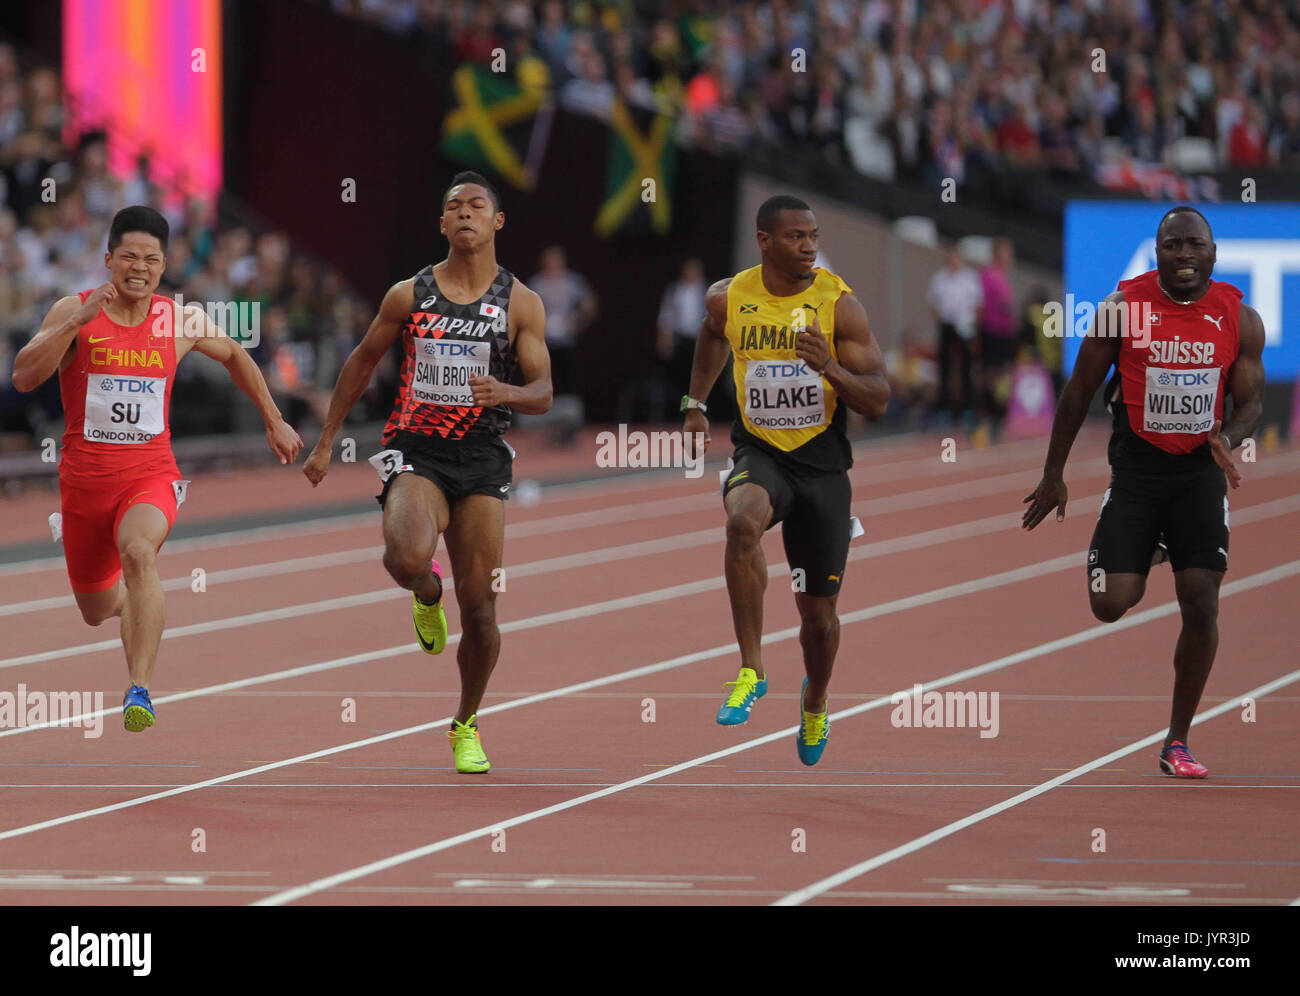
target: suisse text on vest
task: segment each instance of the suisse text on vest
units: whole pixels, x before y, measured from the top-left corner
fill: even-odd
[[[425,356],[416,355],[416,366],[412,382],[413,394],[418,401],[426,403],[470,407],[475,405],[469,382],[472,377],[484,377],[488,375],[491,350],[490,342],[480,341],[448,340],[450,339],[420,340],[420,350]]]
[[[754,360],[749,362],[745,375],[745,417],[753,426],[768,429],[791,429],[823,425],[825,421],[825,400],[822,387],[822,377],[801,360]]]

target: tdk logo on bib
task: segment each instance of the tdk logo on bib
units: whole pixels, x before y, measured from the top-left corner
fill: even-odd
[[[105,377],[100,382],[100,390],[105,393],[145,394],[154,395],[158,382],[155,378],[113,378]]]
[[[1162,371],[1157,378],[1157,382],[1161,385],[1189,386],[1208,385],[1210,381],[1209,371],[1202,370],[1189,372],[1173,371]]]
[[[490,344],[486,342],[470,342],[445,340],[423,340],[422,345],[423,351],[428,355],[441,358],[464,357],[486,361],[490,350]]]

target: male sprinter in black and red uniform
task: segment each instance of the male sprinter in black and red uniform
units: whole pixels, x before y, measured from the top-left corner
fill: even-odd
[[[1169,776],[1204,778],[1209,771],[1187,751],[1188,732],[1212,666],[1218,643],[1217,613],[1220,584],[1227,567],[1229,535],[1227,484],[1238,487],[1241,479],[1230,452],[1254,432],[1262,412],[1264,330],[1260,318],[1234,286],[1210,279],[1217,256],[1209,224],[1196,209],[1182,205],[1166,213],[1156,232],[1157,269],[1122,282],[1106,302],[1151,309],[1146,328],[1123,329],[1119,313],[1100,308],[1093,332],[1082,341],[1074,370],[1058,404],[1042,481],[1026,501],[1023,526],[1032,530],[1053,507],[1063,520],[1067,494],[1062,471],[1091,399],[1113,364],[1117,372],[1107,392],[1115,426],[1108,448],[1112,474],[1087,558],[1092,613],[1103,622],[1114,622],[1141,599],[1157,547],[1164,546],[1173,569],[1183,624],[1174,654],[1175,677],[1170,725],[1158,766]],[[1225,393],[1231,393],[1234,410],[1224,423]]]
[[[845,431],[846,407],[875,418],[884,413],[890,395],[883,360],[860,302],[841,278],[816,266],[819,231],[807,203],[783,194],[766,200],[756,216],[762,263],[714,284],[706,295],[706,314],[696,348],[689,394],[681,402],[687,443],[708,431],[703,403],[730,355],[734,354],[734,379],[739,415],[733,424],[734,464],[724,483],[726,523],[725,573],[742,665],[733,690],[717,714],[718,724],[744,724],[755,702],[768,691],[761,657],[763,599],[768,573],[760,542],[766,530],[780,521],[801,623],[800,638],[805,670],[797,753],[803,764],[814,765],[822,755],[829,732],[828,687],[840,636],[836,605],[851,540],[851,449]]]
[[[398,585],[413,592],[414,627],[422,650],[440,654],[447,640],[441,567],[433,558],[440,534],[446,539],[461,617],[462,636],[458,650],[462,697],[449,734],[458,772],[481,773],[491,769],[479,739],[476,716],[500,650],[493,583],[503,560],[504,502],[512,482],[512,450],[500,436],[509,427],[512,409],[529,415],[547,412],[553,398],[544,336],[545,318],[541,299],[496,262],[494,238],[505,222],[497,194],[478,173],[461,172],[445,193],[440,228],[450,245],[448,258],[391,287],[378,315],[340,372],[321,437],[304,465],[304,472],[315,487],[327,473],[332,445],[346,415],[365,390],[377,365],[400,335],[404,351],[396,406],[382,434],[385,449],[370,460],[382,478],[384,565]]]
[[[164,596],[156,565],[157,553],[171,529],[186,491],[170,445],[169,409],[177,364],[192,348],[224,364],[236,385],[255,402],[266,424],[268,444],[283,464],[294,461],[302,445],[297,433],[284,422],[254,361],[194,304],[181,310],[172,299],[154,293],[165,269],[169,226],[162,214],[144,205],[119,210],[110,225],[105,262],[111,279],[100,287],[59,299],[49,311],[39,331],[14,359],[13,383],[21,391],[32,391],[57,370],[66,422],[59,470],[63,543],[70,583],[84,620],[93,627],[118,616],[130,679],[123,706],[124,728],[135,733],[155,724],[155,711],[149,693],[164,624]]]

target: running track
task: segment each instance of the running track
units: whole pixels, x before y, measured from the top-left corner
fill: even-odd
[[[743,728],[719,728],[712,719],[738,664],[721,573],[723,536],[716,470],[692,481],[673,471],[548,490],[533,508],[509,503],[502,655],[480,722],[492,773],[457,776],[444,738],[458,687],[453,644],[440,659],[419,653],[410,631],[409,596],[393,588],[379,562],[378,510],[168,544],[160,560],[169,617],[154,688],[160,724],[141,736],[121,730],[122,661],[116,622],[91,630],[72,609],[60,561],[0,566],[0,690],[103,690],[104,736],[88,740],[77,727],[0,729],[0,901],[9,904],[942,904],[1288,904],[1300,896],[1300,844],[1288,826],[1300,781],[1294,731],[1299,727],[1300,449],[1261,455],[1232,499],[1232,560],[1221,611],[1221,647],[1191,743],[1213,774],[1205,783],[1162,778],[1154,763],[1167,718],[1177,617],[1168,567],[1155,569],[1144,601],[1116,626],[1098,625],[1087,610],[1083,556],[1107,479],[1103,436],[1090,428],[1074,448],[1067,521],[1019,530],[1020,502],[1037,481],[1044,444],[1038,441],[974,450],[961,441],[956,463],[941,463],[939,437],[906,437],[858,447],[854,505],[868,532],[854,543],[841,601],[842,643],[831,698],[833,731],[821,765],[800,766],[793,745],[801,670],[793,605],[778,534],[770,532],[765,659],[772,689]],[[182,516],[241,511],[363,500],[375,491],[367,468],[340,468],[314,493],[293,467],[197,481]],[[894,728],[889,694],[914,686],[999,694],[999,731]],[[53,499],[34,496],[12,503],[25,540],[34,540]],[[1243,722],[1242,698],[1255,699],[1255,722]],[[206,591],[190,590],[194,569],[206,571]],[[345,699],[355,700],[355,722],[344,722]]]

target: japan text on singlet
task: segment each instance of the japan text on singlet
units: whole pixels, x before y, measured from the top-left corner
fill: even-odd
[[[795,353],[797,315],[810,328],[815,317],[835,359],[835,302],[851,288],[839,277],[822,268],[814,268],[814,281],[808,289],[791,297],[775,297],[763,285],[760,265],[736,274],[728,286],[725,333],[734,354],[733,372],[739,416],[733,424],[733,443],[756,445],[782,460],[816,471],[846,471],[852,464],[851,450],[845,432],[845,408],[839,403],[834,388]]]
[[[79,329],[72,359],[58,375],[66,422],[60,466],[60,477],[70,483],[93,484],[132,475],[177,472],[170,444],[169,407],[177,360],[173,335],[174,316],[163,314],[176,306],[169,298],[154,294],[149,315],[138,326],[124,327],[111,320],[103,310]],[[93,291],[78,292],[83,303]]]
[[[475,406],[469,381],[472,376],[492,376],[503,383],[522,385],[522,374],[510,340],[507,311],[515,277],[501,266],[486,294],[470,304],[459,304],[446,300],[436,282],[431,265],[416,274],[412,310],[402,333],[403,356],[396,402],[382,437],[386,445],[398,430],[426,434],[433,440],[485,439],[501,435],[510,426],[511,410],[504,404],[489,407]]]
[[[1118,285],[1131,314],[1144,314],[1150,308],[1146,329],[1122,338],[1116,368],[1119,392],[1111,401],[1114,424],[1111,453],[1124,457],[1160,457],[1150,447],[1176,458],[1195,453],[1202,448],[1215,421],[1223,419],[1228,374],[1238,354],[1238,324],[1242,294],[1236,286],[1212,280],[1205,295],[1190,304],[1178,304],[1160,289],[1154,269]],[[1197,455],[1208,457],[1208,448]]]

